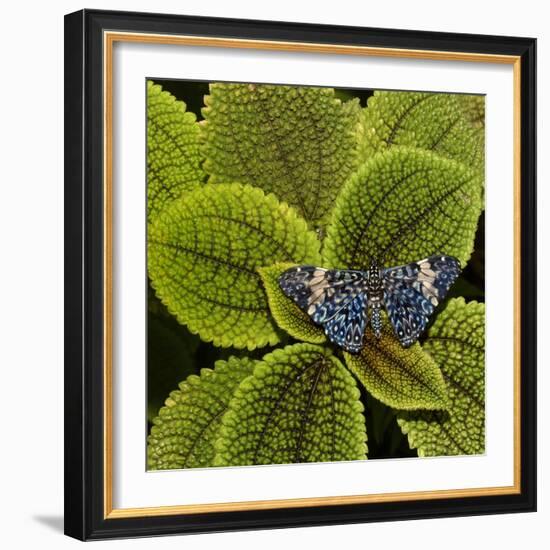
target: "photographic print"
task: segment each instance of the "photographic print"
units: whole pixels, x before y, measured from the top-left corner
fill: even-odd
[[[147,85],[147,408],[148,414],[147,469],[158,470],[484,454],[485,445],[484,172],[485,127],[484,96],[444,93],[149,79]]]
[[[142,13],[83,10],[65,16],[65,533],[84,540],[536,511],[536,39],[523,37],[475,35]]]

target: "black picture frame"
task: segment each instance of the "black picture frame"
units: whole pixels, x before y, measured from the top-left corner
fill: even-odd
[[[65,16],[65,533],[81,540],[319,525],[536,511],[536,191],[536,39],[351,27],[122,12],[84,10]],[[103,34],[105,30],[131,32],[310,43],[517,56],[521,67],[520,232],[521,276],[519,317],[521,328],[520,364],[521,490],[515,494],[370,503],[172,515],[105,518],[104,451],[104,291],[103,90],[104,79]]]

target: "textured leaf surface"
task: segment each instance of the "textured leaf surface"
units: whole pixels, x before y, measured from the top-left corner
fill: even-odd
[[[484,163],[484,132],[482,128],[474,127],[469,120],[470,108],[466,108],[461,95],[453,94],[385,91],[375,91],[374,95],[368,99],[368,107],[363,110],[363,138],[361,142],[361,157],[364,161],[377,152],[386,150],[395,145],[410,146],[430,150],[444,157],[460,161],[477,170],[482,170]],[[480,102],[477,98],[469,101],[471,106],[473,101]]]
[[[281,328],[293,337],[299,340],[312,343],[323,343],[326,339],[323,329],[319,326],[314,324],[307,314],[303,311],[290,299],[283,293],[280,287],[278,279],[281,274],[287,269],[296,265],[291,263],[278,263],[272,266],[260,268],[259,272],[262,278],[267,295],[271,313],[277,324]]]
[[[477,95],[460,95],[458,97],[463,111],[471,125],[477,128],[485,128],[485,97]]]
[[[236,388],[241,381],[251,374],[257,362],[247,358],[232,358],[227,361],[217,361],[214,370],[203,369],[200,376],[192,375],[179,385],[179,389],[172,392],[166,402],[166,406],[160,409],[158,417],[154,421],[148,441],[148,469],[167,469],[201,467],[211,466],[215,455],[214,443],[218,435],[221,419]]]
[[[309,344],[295,344],[266,355],[262,363],[255,368],[253,376],[243,381],[237,390],[223,419],[220,437],[216,445],[218,453],[215,460],[216,466],[333,461],[366,459],[366,436],[362,405],[359,399],[359,391],[351,375],[329,349]]]
[[[420,456],[483,454],[485,447],[485,351],[484,334],[485,312],[484,304],[473,302],[467,304],[461,297],[449,302],[447,307],[439,316],[429,332],[429,337],[422,347],[439,363],[447,385],[450,405],[446,411],[415,412],[399,413],[398,422],[404,432],[408,437],[410,446],[417,449]]]
[[[403,348],[385,321],[386,325],[379,340],[369,330],[366,335],[366,343],[360,354],[354,355],[345,353],[346,364],[370,393],[377,399],[394,408],[409,410],[414,409],[444,409],[447,405],[447,391],[441,371],[431,356],[424,352],[418,343],[408,348]]]
[[[163,91],[161,86],[147,81],[147,141],[148,215],[153,216],[163,208],[165,204],[187,192],[201,186],[205,176],[200,165],[201,161],[199,145],[200,130],[194,114],[186,111],[186,104],[177,100],[170,93]]]
[[[343,102],[335,97],[333,88],[296,87],[246,84],[211,84],[210,95],[205,98],[206,107],[203,112],[206,121],[203,126],[205,142],[204,151],[206,158],[205,169],[210,175],[210,182],[237,181],[259,187],[292,205],[314,228],[322,225],[342,185],[356,166],[357,158],[357,133],[361,109],[356,101]]]
[[[409,148],[393,148],[387,152],[375,156],[365,164],[348,181],[338,197],[324,247],[325,267],[366,269],[374,257],[381,266],[389,267],[419,260],[435,254],[451,255],[459,259],[464,266],[473,249],[478,218],[482,209],[482,179],[460,163],[445,159],[427,151]]]
[[[319,261],[319,241],[295,211],[271,195],[265,195],[262,190],[237,184],[221,184],[205,186],[169,204],[150,226],[148,256],[150,279],[159,297],[177,319],[205,341],[211,341],[217,346],[253,349],[280,341],[277,330],[270,314],[266,294],[257,268],[281,261],[304,263]]]

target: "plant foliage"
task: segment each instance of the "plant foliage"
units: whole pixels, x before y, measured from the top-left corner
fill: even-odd
[[[205,98],[204,118],[204,139],[205,169],[210,175],[209,182],[239,181],[261,188],[293,206],[314,228],[322,225],[329,213],[340,188],[357,164],[357,132],[360,114],[360,106],[356,101],[344,102],[336,98],[333,89],[249,84],[211,84],[210,95]]]
[[[164,380],[150,382],[151,406],[157,408],[161,394],[185,377],[154,418],[148,442],[148,465],[154,469],[366,459],[366,425],[373,433],[374,456],[391,456],[398,449],[423,456],[483,453],[484,447],[484,305],[454,297],[434,313],[434,323],[423,341],[405,350],[394,336],[386,317],[380,340],[368,328],[362,353],[351,356],[327,342],[323,329],[280,290],[278,279],[291,266],[306,264],[338,269],[367,269],[374,258],[382,268],[404,264],[436,254],[456,256],[465,269],[474,250],[484,194],[484,101],[482,97],[410,92],[375,92],[362,110],[351,92],[323,88],[244,84],[211,84],[200,124],[182,103],[153,83],[148,83],[148,273],[154,293],[149,299],[150,367]],[[483,296],[483,290],[461,276],[454,288],[454,295]],[[214,365],[189,377],[189,365]]]
[[[366,337],[368,341],[359,355],[345,354],[347,365],[369,392],[373,396],[387,405],[399,409],[445,409],[447,405],[447,394],[445,384],[440,369],[432,357],[423,351],[418,343],[407,349],[403,348],[393,334],[387,323],[380,339],[375,338],[370,331]]]
[[[177,100],[173,96],[151,81],[147,81],[147,178],[148,212],[149,218],[161,210],[164,205],[185,193],[201,186],[205,178],[201,165],[199,142],[200,131],[194,114],[186,111],[186,104]]]
[[[257,362],[247,358],[238,359],[233,357],[226,361],[217,361],[214,370],[202,369],[200,376],[192,375],[179,385],[179,389],[172,392],[154,420],[148,442],[148,465],[150,469],[167,469],[211,466],[215,455],[214,443],[217,439],[222,417],[237,386],[245,378],[251,374]]]
[[[378,152],[386,150],[396,145],[415,147],[431,151],[443,157],[459,161],[479,171],[484,169],[484,131],[477,123],[480,118],[480,103],[476,96],[461,96],[453,94],[377,91],[368,101],[368,108],[363,110],[363,127],[364,137],[361,141],[361,156],[366,159]],[[476,120],[475,126],[470,122]]]
[[[216,444],[217,454],[215,460],[216,466],[228,466],[254,464],[271,464],[366,459],[366,432],[359,392],[351,375],[329,349],[308,344],[295,344],[268,354],[254,370],[253,376],[244,380],[237,390],[222,421],[220,436]]]
[[[437,253],[455,256],[465,265],[473,250],[477,221],[482,209],[483,180],[463,164],[446,159],[430,152],[412,148],[393,147],[388,152],[376,155],[361,167],[348,181],[337,199],[324,245],[325,263],[333,267],[367,269],[374,257],[380,266],[388,266],[410,263]]]
[[[474,95],[460,95],[458,97],[462,109],[467,119],[474,128],[484,129],[485,125],[485,100],[484,96]]]
[[[279,276],[287,269],[295,265],[291,263],[277,263],[271,266],[259,268],[259,272],[262,278],[268,300],[270,311],[278,326],[290,335],[298,340],[313,343],[321,343],[325,342],[326,338],[323,330],[320,326],[313,324],[308,315],[303,311],[283,293],[279,285]]]
[[[485,353],[484,331],[485,313],[484,304],[473,302],[467,304],[461,297],[450,301],[446,308],[439,316],[429,332],[428,338],[423,347],[439,364],[447,386],[449,401],[449,405],[446,411],[414,412],[400,413],[398,422],[404,432],[408,437],[411,447],[417,449],[420,456],[479,454],[484,453],[485,437],[485,371],[484,367]]]
[[[319,243],[314,233],[308,230],[305,221],[298,217],[293,209],[257,188],[235,184],[206,185],[171,203],[158,215],[150,226],[148,264],[152,285],[163,302],[178,320],[203,339],[219,346],[252,349],[279,342],[279,336],[269,311],[268,303],[257,268],[268,265],[277,260],[298,263],[319,262]]]

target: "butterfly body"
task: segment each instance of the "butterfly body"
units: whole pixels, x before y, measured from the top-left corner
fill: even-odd
[[[314,323],[322,326],[329,340],[351,353],[359,353],[363,346],[364,334],[369,321],[375,336],[380,337],[382,328],[382,308],[384,307],[397,337],[404,347],[412,345],[426,328],[429,317],[460,273],[460,265],[457,259],[450,256],[437,255],[405,265],[389,268],[379,268],[374,261],[367,270],[335,270],[306,265],[288,269],[279,277],[279,284],[283,292],[311,317]]]

